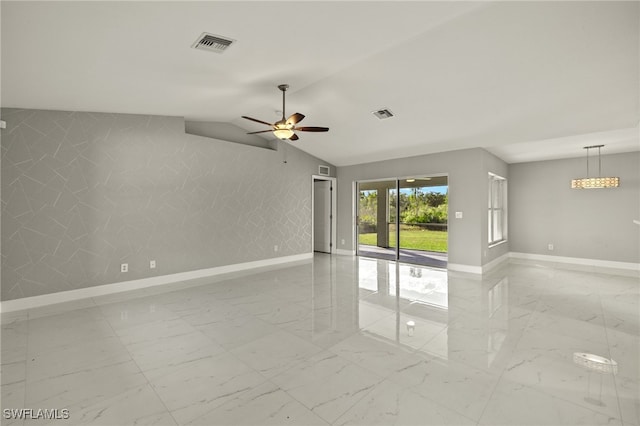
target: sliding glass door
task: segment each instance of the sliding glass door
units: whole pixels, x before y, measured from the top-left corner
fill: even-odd
[[[395,227],[396,217],[397,185],[397,181],[393,180],[364,182],[358,184],[358,219],[357,223],[358,247],[358,252],[363,255],[388,259],[392,260],[396,259],[396,240],[397,236]]]
[[[443,268],[446,268],[448,247],[448,181],[446,176],[425,176],[412,178],[378,181],[359,182],[358,190],[358,255],[381,258]]]

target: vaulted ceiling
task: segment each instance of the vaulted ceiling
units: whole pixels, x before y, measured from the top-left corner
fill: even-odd
[[[640,150],[638,124],[640,117],[640,10],[638,2],[400,2],[396,1],[304,2],[57,2],[1,1],[1,106],[31,108],[184,116],[187,120],[229,122],[251,132],[264,127],[240,118],[243,114],[271,122],[279,118],[282,97],[276,86],[288,82],[287,115],[299,111],[307,116],[303,125],[331,127],[330,133],[302,133],[295,146],[338,166],[472,147],[484,147],[509,162],[581,156],[583,145],[606,144],[602,154]],[[238,40],[225,52],[219,54],[190,48],[203,31]],[[379,121],[370,112],[388,107],[396,116]]]

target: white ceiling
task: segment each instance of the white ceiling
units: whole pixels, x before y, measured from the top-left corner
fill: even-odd
[[[582,146],[605,143],[603,154],[639,150],[640,86],[640,7],[638,2],[399,2],[395,1],[315,2],[20,2],[1,1],[1,106],[12,107],[185,116],[188,120],[230,122],[251,131],[264,129],[239,117],[247,115],[271,122],[277,120],[282,98],[276,86],[288,82],[287,115],[299,111],[307,116],[302,125],[331,127],[329,133],[302,133],[294,145],[337,166],[472,147],[483,147],[510,162],[582,156]],[[238,40],[224,55],[196,50],[189,47],[203,31]],[[391,109],[397,116],[383,122],[370,113],[384,107]]]

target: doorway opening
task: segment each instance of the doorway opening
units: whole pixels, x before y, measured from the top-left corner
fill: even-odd
[[[357,182],[357,254],[361,256],[380,258],[446,269],[448,256],[448,176],[421,176],[400,179]]]
[[[331,254],[335,253],[336,227],[336,178],[313,175],[312,182],[312,251]]]

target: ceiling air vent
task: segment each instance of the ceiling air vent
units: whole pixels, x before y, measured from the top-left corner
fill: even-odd
[[[385,108],[386,109],[375,110],[377,111],[372,111],[372,114],[381,120],[390,118],[394,116],[394,115],[390,110]]]
[[[208,33],[205,32],[201,34],[195,42],[191,47],[197,49],[210,51],[218,53],[222,53],[236,41],[232,39],[221,36]]]

